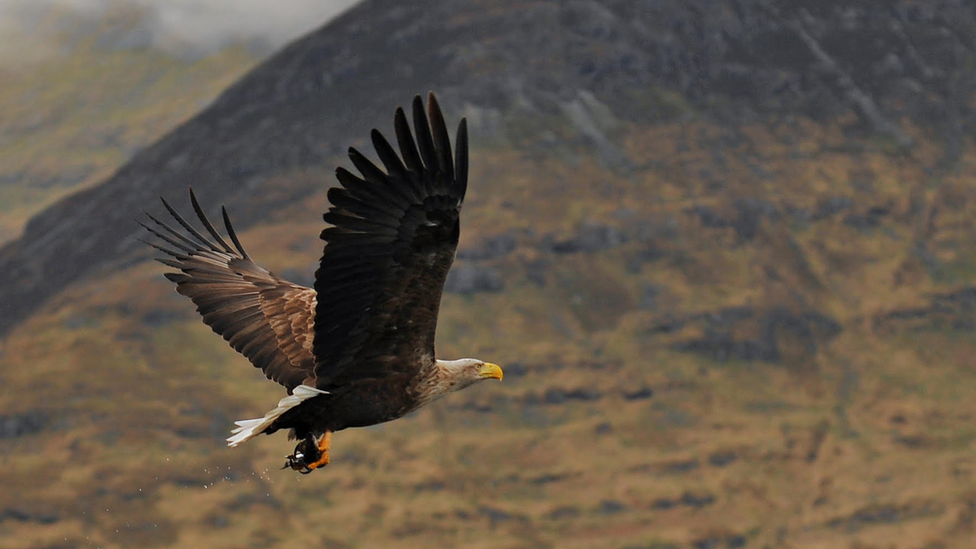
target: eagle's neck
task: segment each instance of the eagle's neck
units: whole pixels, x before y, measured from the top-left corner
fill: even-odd
[[[473,367],[481,362],[476,359],[465,358],[456,360],[436,360],[431,374],[419,384],[417,394],[421,405],[425,404],[452,392],[463,389],[478,380],[477,376],[473,374]]]

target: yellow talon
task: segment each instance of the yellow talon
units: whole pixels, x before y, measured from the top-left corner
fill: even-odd
[[[306,464],[306,466],[310,471],[320,467],[323,467],[329,464],[330,460],[329,452],[332,433],[331,431],[326,431],[318,443],[318,449],[321,455],[316,461]]]
[[[330,460],[329,451],[332,433],[327,430],[317,442],[311,435],[298,443],[293,454],[287,457],[283,469],[289,468],[307,475],[316,468],[323,467],[328,464]]]

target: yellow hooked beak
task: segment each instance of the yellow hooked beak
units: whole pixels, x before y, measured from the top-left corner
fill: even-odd
[[[501,368],[497,365],[492,363],[485,363],[480,366],[479,373],[480,378],[492,378],[502,380],[503,376],[503,372]]]

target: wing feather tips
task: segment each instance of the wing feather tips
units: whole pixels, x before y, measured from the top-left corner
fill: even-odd
[[[432,133],[433,145],[438,161],[440,171],[445,173],[448,181],[453,181],[455,178],[455,170],[451,152],[450,141],[447,131],[446,124],[442,112],[434,94],[432,92],[428,94],[428,116]]]
[[[225,208],[221,208],[223,220],[229,235],[237,248],[237,251],[229,246],[204,213],[191,187],[189,191],[191,204],[199,220],[206,230],[218,243],[212,242],[197,230],[164,199],[160,197],[162,203],[172,217],[190,236],[188,236],[160,220],[147,212],[146,216],[167,234],[140,221],[137,222],[153,235],[184,252],[179,254],[150,243],[149,244],[183,262],[191,260],[212,261],[219,256],[221,260],[236,258],[249,259],[234,230]]]
[[[169,233],[174,238],[164,235],[158,230],[151,227],[144,223],[139,222],[144,228],[157,237],[188,253],[198,248],[199,244],[189,239],[168,225],[162,222],[150,214],[146,213],[148,218],[161,228]],[[180,243],[175,242],[173,238],[179,241]]]
[[[432,172],[436,170],[439,165],[429,123],[422,100],[419,95],[414,97],[412,108],[414,127],[417,143],[419,149],[420,155],[427,170]]]
[[[226,230],[232,241],[239,252],[244,259],[250,259],[238,238],[236,232],[233,227],[227,211],[225,207],[221,205],[221,211]]]
[[[200,206],[191,187],[189,190],[190,200],[194,211],[205,228],[215,240],[219,243],[223,250],[230,253],[234,253],[234,252],[215,228]]]
[[[414,172],[422,172],[424,168],[423,164],[404,112],[399,106],[396,110],[394,120],[394,129],[401,155],[404,163],[407,169]]]
[[[376,129],[371,130],[371,141],[378,156],[386,168],[390,176],[405,179],[408,177],[406,167],[396,153],[392,146],[382,133]]]
[[[467,123],[466,118],[462,118],[458,126],[455,147],[455,180],[459,194],[458,198],[462,200],[465,196],[468,179],[468,167],[469,163],[468,150],[468,140]]]
[[[362,179],[340,168],[336,174],[341,184],[359,198],[366,199],[365,193],[388,199],[391,194],[407,200],[396,205],[400,207],[421,202],[424,197],[445,193],[462,200],[466,190],[468,165],[468,139],[466,119],[462,119],[458,126],[454,155],[444,117],[435,95],[430,92],[426,109],[419,95],[414,97],[411,107],[413,126],[412,131],[403,108],[397,108],[394,117],[394,129],[400,152],[399,157],[381,132],[375,129],[370,132],[374,149],[389,173],[384,172],[355,148],[349,148],[350,159],[361,174]]]
[[[164,198],[160,197],[160,199],[164,206],[173,218],[189,233],[197,240],[196,245],[208,249],[216,249],[216,245],[211,242],[207,239],[181,216]]]
[[[368,181],[375,184],[384,184],[387,178],[387,174],[382,171],[369,159],[354,147],[348,148],[348,156],[356,168],[362,175],[364,180]]]

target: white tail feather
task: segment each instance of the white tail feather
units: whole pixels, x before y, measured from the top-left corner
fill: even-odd
[[[293,394],[281,399],[276,408],[266,413],[263,418],[235,421],[235,425],[239,426],[232,430],[232,436],[227,439],[228,446],[235,447],[247,440],[262,433],[279,417],[287,411],[305,401],[316,396],[329,393],[316,388],[304,385],[299,385],[293,389]]]

